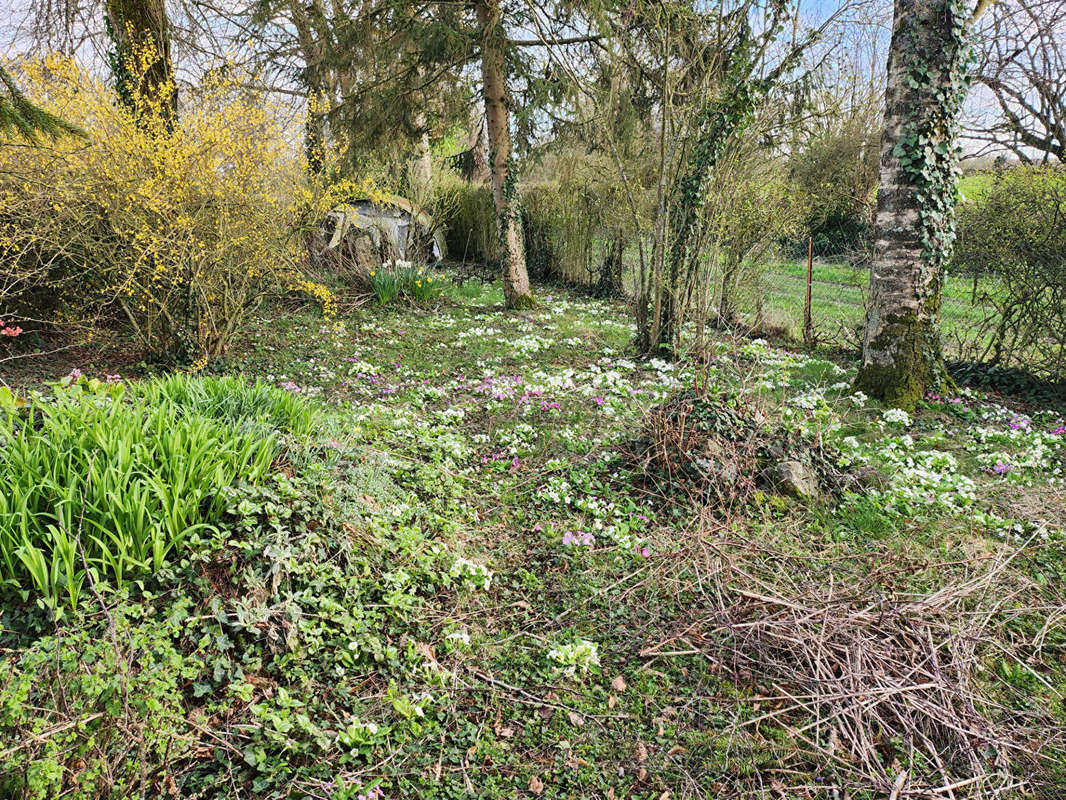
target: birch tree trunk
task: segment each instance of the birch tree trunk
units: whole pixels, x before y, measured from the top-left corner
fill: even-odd
[[[521,221],[517,198],[516,178],[511,169],[511,147],[505,50],[506,40],[501,15],[499,0],[475,0],[476,13],[481,32],[481,65],[490,157],[490,172],[495,211],[499,255],[502,267],[502,281],[507,308],[525,308],[534,305],[525,262]]]
[[[875,228],[876,236],[862,357],[856,387],[897,408],[912,408],[927,390],[946,380],[938,329],[943,271],[954,243],[954,200],[958,169],[957,132],[960,107],[966,93],[970,54],[967,16],[959,0],[895,0],[893,32],[889,51],[885,110]]]

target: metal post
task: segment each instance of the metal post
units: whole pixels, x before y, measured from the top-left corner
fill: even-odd
[[[806,297],[804,314],[803,337],[805,344],[809,345],[813,345],[814,341],[814,337],[812,317],[812,294],[813,272],[813,237],[810,237],[808,244],[808,263],[806,289]]]

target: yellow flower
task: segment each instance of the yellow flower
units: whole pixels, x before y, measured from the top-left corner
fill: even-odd
[[[371,270],[369,273],[370,277],[374,277],[375,275],[375,271]]]

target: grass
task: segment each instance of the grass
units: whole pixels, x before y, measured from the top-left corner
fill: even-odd
[[[1003,580],[967,608],[997,620],[996,645],[975,649],[976,683],[1002,709],[1024,708],[1034,716],[1016,740],[1048,730],[1049,754],[1059,753],[1066,632],[1051,609],[1063,608],[1066,563],[1057,534],[1038,520],[1064,519],[1062,419],[1039,409],[1009,408],[979,396],[933,399],[904,425],[849,390],[854,366],[740,340],[717,343],[722,356],[700,379],[743,391],[765,416],[838,446],[854,468],[878,473],[869,491],[803,504],[766,493],[731,514],[649,479],[628,455],[652,407],[698,380],[692,366],[636,361],[627,354],[634,331],[624,306],[544,289],[537,310],[503,314],[501,289],[468,284],[429,305],[362,309],[327,327],[313,312],[271,311],[232,355],[226,380],[131,383],[123,409],[181,408],[166,419],[208,420],[229,439],[291,426],[301,437],[276,439],[283,467],[231,492],[213,524],[219,533],[167,563],[149,592],[101,587],[112,621],[85,595],[59,626],[12,602],[0,620],[0,742],[0,785],[12,796],[185,796],[351,800],[380,791],[388,798],[681,798],[790,796],[874,798],[890,792],[825,753],[828,740],[850,748],[848,737],[822,727],[814,744],[797,733],[819,715],[787,703],[779,672],[739,665],[723,609],[761,611],[749,594],[801,601],[831,593],[828,610],[873,605],[888,611],[996,570]],[[937,768],[885,737],[883,770],[907,769],[911,785],[938,779]],[[242,375],[254,375],[278,389],[241,397]],[[1054,786],[1047,760],[1021,773]],[[952,780],[966,780],[966,765],[950,764]]]
[[[869,279],[869,270],[856,268],[844,263],[816,262],[812,274],[812,320],[823,341],[836,341],[842,338],[853,339],[864,323],[865,301]],[[775,264],[763,280],[762,300],[766,315],[774,324],[783,325],[794,338],[802,334],[806,290],[807,264],[799,260]],[[941,325],[947,348],[960,341],[968,343],[991,311],[987,306],[973,301],[975,287],[972,278],[949,276],[945,281],[942,297]],[[741,309],[753,319],[755,308],[751,294],[747,292]],[[977,292],[993,291],[992,287],[982,283]]]

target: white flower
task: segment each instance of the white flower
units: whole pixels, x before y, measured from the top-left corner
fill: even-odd
[[[596,643],[580,638],[577,642],[560,644],[548,652],[548,658],[556,662],[560,665],[557,670],[573,678],[578,672],[586,675],[593,666],[599,666],[598,647]]]
[[[883,422],[894,425],[898,425],[902,427],[908,427],[911,423],[911,417],[904,409],[893,408],[885,411],[882,415]]]
[[[448,640],[456,642],[465,646],[470,646],[470,638],[469,633],[465,630],[459,630],[461,631],[456,631],[449,634],[445,637]]]

